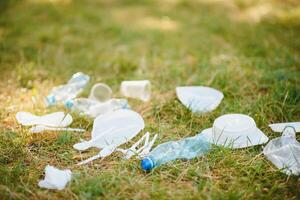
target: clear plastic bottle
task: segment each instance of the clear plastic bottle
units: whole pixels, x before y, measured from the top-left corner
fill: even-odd
[[[55,105],[59,103],[66,104],[68,103],[68,100],[74,99],[80,93],[81,93],[89,81],[90,77],[82,72],[77,72],[79,73],[74,74],[68,82],[67,84],[58,86],[53,88],[50,93],[46,98],[46,105],[49,106]]]
[[[79,113],[92,117],[96,117],[101,114],[105,114],[105,113],[120,109],[123,109],[130,108],[126,99],[111,99],[105,102],[101,102],[97,101],[87,98],[77,98],[73,100],[69,100],[66,105],[67,108],[78,111]]]
[[[159,145],[148,154],[148,156],[143,159],[141,163],[141,167],[146,171],[149,171],[154,168],[160,165],[173,160],[178,159],[191,159],[203,155],[209,151],[211,147],[210,143],[201,134],[195,135],[197,136],[181,139],[183,140],[176,141],[172,141],[164,143]]]

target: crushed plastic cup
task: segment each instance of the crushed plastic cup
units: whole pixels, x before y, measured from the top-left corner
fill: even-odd
[[[104,102],[110,99],[111,99],[112,93],[112,92],[111,88],[107,85],[103,83],[96,83],[92,88],[89,97],[89,99],[95,100],[100,102]]]
[[[72,122],[73,120],[71,115],[70,114],[66,114],[63,112],[57,112],[41,116],[38,116],[28,112],[18,112],[16,115],[17,122],[25,126],[29,126],[40,125],[51,127],[65,127],[69,126]]]
[[[257,127],[254,119],[247,115],[241,114],[227,114],[219,117],[214,121],[212,128],[206,129],[202,131],[203,136],[207,138],[208,141],[214,144],[223,146],[231,148],[243,148],[257,145],[266,143],[268,141],[268,137],[259,129]]]
[[[150,81],[146,80],[142,80],[138,81],[123,81],[121,84],[121,88],[120,88],[122,95],[124,95],[126,97],[139,99],[143,101],[147,101],[150,99],[151,95],[151,85]]]
[[[97,155],[91,158],[81,162],[77,165],[85,164],[91,161],[101,157],[105,157],[109,155],[116,150],[117,147],[129,141],[137,135],[144,127],[144,121],[142,117],[137,113],[131,110],[124,109],[119,110],[100,115],[94,120],[93,129],[91,135],[91,140],[78,143],[73,146],[76,149],[82,151],[86,150],[89,148],[94,147],[102,149]]]
[[[283,131],[287,126],[294,127],[294,128],[296,132],[300,132],[300,122],[287,122],[285,123],[280,123],[270,124],[269,127],[275,132],[283,132]]]
[[[296,139],[296,131],[294,127],[292,126],[286,126],[283,131],[282,136],[274,139],[272,140],[264,147],[263,152],[266,157],[278,168],[288,175],[299,175],[300,173],[300,144]]]
[[[45,168],[45,176],[44,180],[39,181],[38,185],[40,186],[38,187],[49,189],[55,189],[60,190],[64,189],[67,184],[71,179],[72,177],[72,173],[69,169],[63,170],[61,170],[49,165],[48,164]]]
[[[176,88],[176,94],[181,103],[195,113],[204,113],[209,112],[217,108],[218,106],[221,102],[224,96],[223,93],[213,88],[201,86],[182,86]]]

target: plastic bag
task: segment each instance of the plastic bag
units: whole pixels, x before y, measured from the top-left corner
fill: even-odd
[[[300,144],[296,139],[296,131],[294,127],[288,126],[283,130],[282,136],[274,139],[269,142],[265,147],[263,150],[264,155],[278,168],[282,170],[285,173],[289,175],[293,174],[297,176],[300,172]]]

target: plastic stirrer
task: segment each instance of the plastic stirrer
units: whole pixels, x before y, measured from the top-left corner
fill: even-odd
[[[35,133],[37,133],[45,131],[66,131],[81,132],[85,132],[85,129],[76,128],[72,128],[58,127],[49,127],[41,125],[39,125],[32,127],[30,130],[30,132]]]

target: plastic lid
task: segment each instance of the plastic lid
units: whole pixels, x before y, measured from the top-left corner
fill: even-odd
[[[46,97],[46,104],[49,106],[55,105],[56,103],[56,99],[54,95],[50,95]]]
[[[147,157],[143,159],[141,163],[141,166],[143,170],[148,171],[152,170],[154,168],[154,164],[152,160],[148,157]]]
[[[73,100],[70,99],[65,102],[65,107],[69,109],[71,109],[74,105],[74,104]]]

